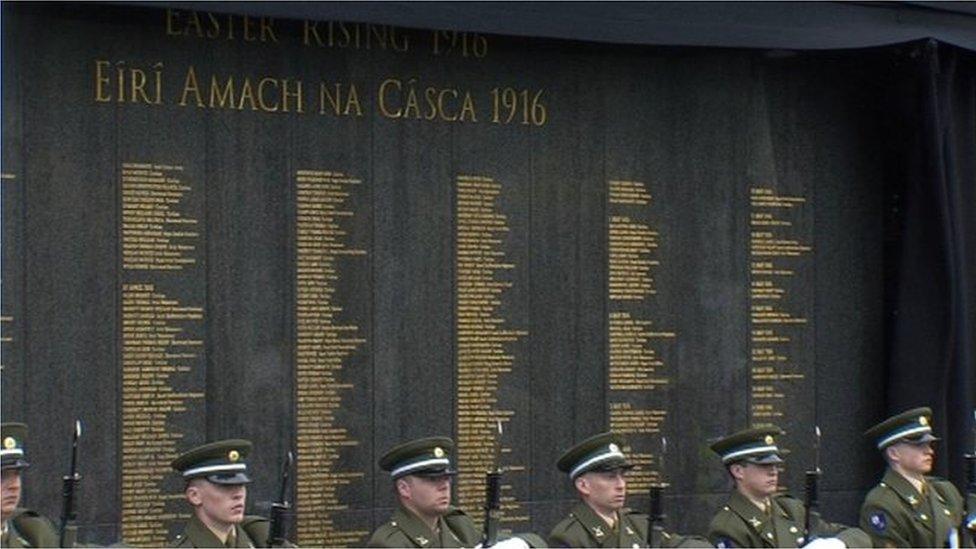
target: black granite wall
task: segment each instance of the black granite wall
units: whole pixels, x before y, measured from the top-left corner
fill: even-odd
[[[664,412],[664,421],[630,435],[633,451],[650,456],[640,469],[669,481],[669,519],[676,530],[702,531],[724,496],[727,476],[707,447],[710,439],[751,424],[773,421],[783,427],[792,452],[785,483],[796,492],[811,457],[813,424],[823,427],[824,507],[832,519],[853,522],[862,495],[874,481],[878,462],[859,434],[882,414],[882,236],[884,189],[872,79],[856,53],[771,55],[755,51],[623,47],[334,24],[330,48],[327,23],[217,18],[185,12],[100,6],[4,5],[2,92],[3,418],[31,425],[25,504],[56,516],[72,419],[84,420],[81,539],[157,544],[186,510],[179,502],[180,483],[164,467],[175,453],[217,437],[253,439],[251,506],[266,513],[281,458],[289,448],[298,448],[297,515],[292,530],[304,544],[352,544],[386,518],[392,504],[389,482],[374,466],[384,450],[407,438],[441,433],[458,437],[463,453],[483,452],[510,468],[505,494],[510,528],[547,532],[573,501],[570,483],[553,465],[564,448],[611,425],[613,402]],[[489,178],[501,187],[490,207],[503,221],[482,248],[488,280],[505,283],[480,313],[463,310],[465,280],[459,261],[465,217],[459,175]],[[623,212],[656,232],[655,245],[641,256],[659,262],[641,272],[654,279],[642,298],[618,301],[609,295],[611,219]],[[647,343],[656,359],[637,359],[641,373],[663,382],[652,389],[620,389],[611,385],[611,314],[622,310],[674,335]],[[775,210],[777,238],[795,240],[805,251],[771,260],[793,274],[772,276],[771,289],[756,272],[756,188],[800,201]],[[516,333],[485,357],[471,359],[459,344],[459,326],[476,317],[482,325]],[[770,347],[757,342],[756,308],[770,303],[798,322],[774,328],[790,340]],[[146,170],[183,188],[155,202],[137,202],[132,170]],[[618,206],[608,192],[610,180],[640,182],[652,197],[646,207]],[[775,367],[801,374],[761,390],[761,349],[773,348]],[[148,285],[152,287],[141,333],[126,302]],[[488,417],[470,415],[461,388],[482,387]],[[493,425],[503,418],[505,433],[477,444],[460,435]],[[162,342],[145,364],[126,351],[147,343],[146,334]],[[321,201],[310,206],[300,187],[303,176],[317,180]],[[145,249],[159,262],[147,269],[130,262],[132,250]],[[165,204],[168,212],[155,223],[136,204]],[[657,451],[662,433],[670,443],[662,472]],[[146,246],[126,231],[141,223]],[[417,90],[416,117],[410,107],[410,89]],[[469,485],[481,472],[462,469]]]

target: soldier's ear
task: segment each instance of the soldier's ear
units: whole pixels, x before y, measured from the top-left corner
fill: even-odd
[[[411,487],[407,477],[400,477],[395,482],[395,488],[399,496],[406,498],[410,497],[411,493]]]
[[[199,485],[196,483],[191,482],[186,485],[185,491],[185,495],[187,499],[193,506],[197,506],[202,505],[202,494]]]
[[[577,490],[581,493],[585,495],[589,495],[591,491],[588,480],[585,477],[585,475],[581,475],[574,480],[574,484]]]
[[[734,480],[740,480],[744,477],[743,472],[744,466],[740,463],[734,463],[729,465],[727,469],[729,473]]]
[[[883,455],[888,464],[894,463],[900,461],[900,455],[898,447],[898,444],[894,444],[885,448]]]

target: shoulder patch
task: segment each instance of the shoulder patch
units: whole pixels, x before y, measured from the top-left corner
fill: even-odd
[[[869,521],[873,529],[877,532],[881,533],[885,531],[887,527],[887,519],[885,514],[883,511],[879,511],[874,513],[869,517]]]

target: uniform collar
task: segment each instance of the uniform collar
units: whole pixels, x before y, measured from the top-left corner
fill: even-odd
[[[185,536],[192,539],[193,545],[200,547],[225,547],[225,543],[220,541],[219,537],[202,522],[194,514],[188,523],[186,529]],[[240,533],[235,524],[235,534],[240,537]]]
[[[427,547],[433,544],[436,545],[437,535],[428,527],[426,523],[412,512],[402,505],[398,505],[393,517],[393,521],[396,527],[400,528],[414,543],[421,547]],[[438,518],[438,523],[441,529],[445,528],[441,518]]]
[[[890,468],[886,472],[883,478],[882,483],[893,491],[902,499],[914,508],[917,508],[923,502],[924,498],[920,492],[904,476]]]
[[[614,531],[591,507],[584,502],[581,501],[576,504],[571,513],[577,518],[587,531],[589,535],[601,543],[613,535]],[[617,511],[617,515],[616,528],[619,529],[622,524],[622,519],[626,514],[627,510],[623,508]]]

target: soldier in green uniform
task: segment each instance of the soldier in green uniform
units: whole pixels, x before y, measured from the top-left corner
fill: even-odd
[[[57,530],[51,521],[31,510],[18,508],[22,489],[22,471],[30,466],[26,459],[24,444],[27,433],[27,426],[21,423],[3,423],[0,427],[0,437],[2,444],[0,455],[2,462],[2,505],[0,505],[0,520],[2,520],[2,547],[56,547],[59,543]]]
[[[251,482],[245,460],[252,447],[251,441],[238,439],[217,441],[194,448],[175,459],[171,465],[186,480],[185,493],[186,498],[193,508],[193,515],[185,527],[185,531],[170,543],[175,547],[233,547],[237,548],[264,547],[268,538],[270,525],[268,520],[262,517],[245,515],[247,484]]]
[[[627,492],[626,472],[634,466],[626,459],[621,449],[623,442],[619,436],[612,433],[601,433],[585,440],[566,451],[557,462],[558,470],[568,474],[573,482],[580,500],[573,508],[569,515],[555,526],[549,535],[549,544],[554,547],[625,548],[635,548],[647,547],[649,521],[647,515],[634,512],[625,507]],[[662,533],[662,543],[668,547],[712,547],[704,539]]]
[[[789,496],[777,494],[779,466],[783,461],[784,452],[778,448],[775,438],[783,433],[777,427],[747,429],[737,432],[714,443],[710,448],[719,455],[734,483],[735,488],[726,504],[712,519],[709,529],[709,540],[718,547],[861,547],[870,546],[870,538],[859,529],[823,521],[815,514],[811,516],[811,533],[804,532],[806,512],[803,502]]]
[[[932,435],[930,408],[923,407],[906,411],[875,425],[865,433],[882,453],[888,465],[881,482],[868,493],[860,512],[860,526],[869,533],[876,547],[958,547],[960,542],[958,529],[963,517],[963,500],[958,490],[949,481],[927,476],[932,469],[934,454],[932,443],[939,439]]]
[[[381,469],[389,473],[393,481],[398,504],[391,519],[382,525],[373,533],[368,542],[368,547],[412,547],[423,548],[448,547],[454,548],[474,547],[480,542],[481,534],[472,519],[461,510],[451,505],[451,484],[456,472],[452,467],[451,456],[454,441],[445,437],[433,437],[415,440],[396,446],[383,455],[379,462]]]

